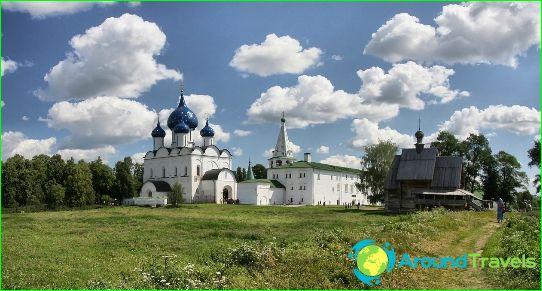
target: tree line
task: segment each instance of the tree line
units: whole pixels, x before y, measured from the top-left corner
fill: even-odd
[[[113,168],[104,163],[100,157],[92,162],[86,162],[82,160],[77,162],[72,158],[64,162],[59,154],[51,156],[43,155],[36,155],[31,159],[27,159],[20,155],[15,155],[2,162],[2,207],[44,206],[51,209],[62,207],[81,207],[86,205],[118,203],[124,198],[135,197],[141,187],[143,178],[143,164],[134,163],[129,156],[117,162]]]
[[[483,134],[471,134],[464,140],[460,141],[452,133],[442,130],[429,146],[437,148],[440,156],[457,156],[462,157],[463,163],[461,187],[473,193],[482,192],[484,199],[493,200],[500,198],[521,208],[532,202],[533,198],[527,187],[529,183],[526,173],[521,170],[521,165],[515,156],[504,151],[493,153],[488,140]],[[364,154],[362,158],[362,167],[361,182],[356,185],[361,190],[372,194],[369,198],[372,203],[379,202],[384,202],[384,185],[394,157],[398,151],[398,146],[391,141],[381,141],[377,144],[364,147]],[[530,159],[529,166],[540,169],[540,141],[535,139],[533,147],[527,153]],[[536,175],[534,183],[537,193],[540,193],[540,175]]]
[[[252,168],[254,179],[266,179],[267,177],[267,170],[264,165],[260,164],[255,164]],[[241,182],[247,180],[247,168],[237,167],[235,174],[237,182]]]

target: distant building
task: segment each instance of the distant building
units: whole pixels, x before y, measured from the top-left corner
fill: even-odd
[[[267,179],[251,179],[238,183],[238,197],[241,204],[273,205],[278,204],[309,205],[331,205],[358,204],[365,205],[369,204],[367,193],[361,193],[355,185],[359,180],[360,170],[351,168],[335,166],[311,161],[311,153],[304,153],[304,161],[296,161],[288,139],[285,116],[281,120],[281,126],[273,154],[269,161],[269,167],[267,171]],[[249,164],[249,171],[247,176],[251,177],[252,171]]]
[[[473,208],[478,210],[482,210],[482,200],[471,193],[461,188],[462,158],[450,156],[438,156],[437,148],[424,148],[423,139],[424,133],[419,129],[415,134],[417,141],[414,149],[403,149],[401,154],[395,156],[385,184],[385,210],[389,212],[404,212],[420,210],[440,206],[455,209]]]
[[[151,133],[153,140],[153,150],[147,152],[144,158],[144,164],[143,185],[140,192],[140,198],[126,203],[131,204],[144,204],[153,202],[157,198],[167,200],[167,195],[175,183],[181,183],[184,191],[183,195],[184,203],[200,203],[204,202],[217,203],[222,203],[230,199],[237,199],[237,192],[235,174],[232,170],[232,156],[228,150],[218,148],[214,143],[214,131],[208,123],[203,127],[199,133],[202,139],[202,145],[196,145],[195,138],[195,130],[199,124],[196,116],[187,106],[181,88],[181,96],[178,106],[170,115],[166,125],[171,129],[172,137],[171,145],[165,145],[164,140],[166,133],[162,128],[158,119],[156,128]]]

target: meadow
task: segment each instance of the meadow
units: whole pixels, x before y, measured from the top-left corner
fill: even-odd
[[[203,204],[169,208],[117,207],[85,210],[27,213],[3,213],[2,218],[2,289],[131,289],[181,289],[188,288],[213,289],[367,289],[352,273],[353,262],[346,257],[350,247],[359,240],[371,238],[381,242],[389,242],[398,253],[408,252],[413,255],[454,256],[469,252],[481,252],[487,241],[500,230],[492,212],[452,212],[441,210],[413,214],[387,215],[379,208],[346,209],[338,207],[300,207],[225,205]],[[412,288],[483,289],[500,288],[488,273],[477,270],[400,269],[385,275],[377,289]]]

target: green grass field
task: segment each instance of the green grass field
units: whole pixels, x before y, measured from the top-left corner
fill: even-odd
[[[352,274],[353,263],[346,258],[348,250],[358,240],[371,238],[381,242],[389,241],[398,253],[408,252],[414,255],[451,256],[482,250],[486,242],[498,228],[492,212],[457,212],[437,211],[399,215],[386,215],[381,210],[368,208],[360,210],[335,207],[265,207],[234,205],[186,205],[180,208],[156,208],[124,207],[52,212],[2,214],[2,289],[85,288],[181,288],[292,289],[366,289]],[[374,288],[445,288],[490,289],[496,287],[484,272],[475,270],[417,270],[398,270],[383,276],[381,284]]]

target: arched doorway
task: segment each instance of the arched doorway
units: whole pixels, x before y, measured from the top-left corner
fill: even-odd
[[[232,202],[234,197],[233,196],[233,192],[232,187],[228,185],[229,186],[225,186],[222,191],[222,199],[223,203],[225,203]]]

